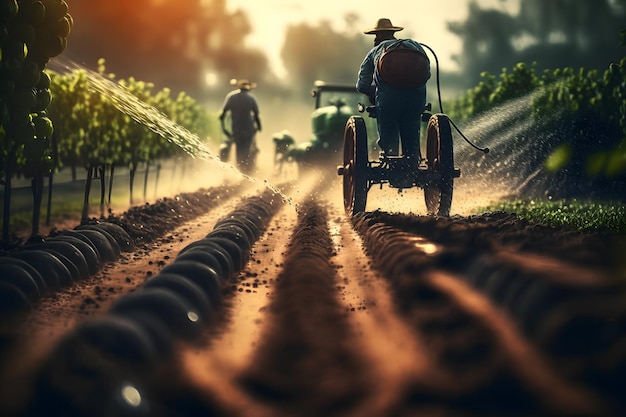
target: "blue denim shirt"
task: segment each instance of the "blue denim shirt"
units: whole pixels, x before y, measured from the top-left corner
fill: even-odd
[[[360,66],[356,88],[358,91],[371,97],[375,97],[378,89],[392,89],[380,77],[378,73],[378,62],[384,51],[390,47],[402,42],[405,46],[414,48],[426,54],[422,46],[417,42],[411,39],[393,39],[383,41],[378,45],[372,48],[367,55]],[[430,78],[430,66],[429,64],[428,71]]]

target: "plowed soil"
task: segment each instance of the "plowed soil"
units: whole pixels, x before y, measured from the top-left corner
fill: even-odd
[[[368,209],[366,213],[350,218],[344,215],[339,187],[324,181],[280,186],[293,200],[288,201],[266,189],[248,183],[213,188],[135,208],[109,220],[127,229],[134,247],[100,268],[98,272],[65,288],[46,294],[28,311],[4,317],[1,325],[0,408],[1,415],[128,416],[453,416],[626,416],[626,331],[624,237],[587,234],[533,224],[506,213],[468,214],[456,212],[450,218],[424,217],[421,203],[415,210]],[[150,331],[106,334],[101,322],[120,320],[112,308],[166,268],[187,245],[202,239],[225,217],[238,217],[250,205],[259,211],[258,237],[251,238],[242,267],[222,281],[209,318],[190,324],[163,326],[175,320],[175,310],[142,321]],[[134,338],[138,333],[151,335],[148,339]],[[90,327],[104,333],[87,333]]]

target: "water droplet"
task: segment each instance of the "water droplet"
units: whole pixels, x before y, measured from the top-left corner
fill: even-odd
[[[195,323],[196,322],[199,320],[199,316],[197,313],[193,311],[189,311],[187,314],[187,316],[190,321]]]
[[[121,392],[122,397],[125,402],[129,405],[133,407],[137,407],[141,405],[142,400],[141,395],[138,389],[131,385],[127,384],[122,387]]]

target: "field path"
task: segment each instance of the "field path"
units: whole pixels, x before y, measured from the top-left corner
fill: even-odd
[[[323,181],[299,184],[294,201],[285,201],[251,185],[224,194],[211,207],[128,252],[87,279],[43,297],[31,311],[5,319],[0,328],[3,342],[0,401],[2,415],[35,415],[42,410],[56,409],[60,415],[241,416],[512,416],[618,416],[626,413],[626,404],[620,391],[626,369],[626,306],[622,284],[613,277],[624,267],[614,253],[618,243],[606,237],[545,228],[503,213],[438,218],[373,210],[347,219],[335,189],[328,190]],[[123,340],[105,340],[108,345],[128,349],[110,350],[74,335],[88,323],[112,316],[110,309],[174,262],[181,251],[214,230],[223,218],[240,216],[247,206],[264,213],[257,241],[251,241],[245,265],[221,283],[221,298],[210,318],[195,326],[191,336],[176,327],[163,334],[151,327],[152,342],[166,347],[157,360],[129,359],[138,347]]]

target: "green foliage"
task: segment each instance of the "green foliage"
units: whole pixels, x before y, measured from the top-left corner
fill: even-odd
[[[51,172],[53,166],[51,137],[54,131],[52,122],[48,117],[47,110],[52,98],[49,88],[50,79],[44,71],[50,58],[60,55],[65,50],[68,36],[73,25],[73,18],[68,12],[68,4],[63,0],[5,0],[0,2],[2,10],[0,14],[0,129],[0,175],[5,178],[3,207],[9,207],[11,196],[11,177],[21,175],[32,178],[33,210],[32,235],[38,234],[40,208],[43,191],[43,177]],[[3,213],[2,240],[8,240],[9,213]]]
[[[513,213],[530,221],[555,227],[567,227],[587,232],[606,233],[617,233],[622,234],[626,233],[626,204],[622,203],[598,202],[585,202],[576,200],[551,202],[545,201],[526,201],[519,200],[510,202],[504,202],[489,207],[477,208],[476,213],[499,210]]]
[[[547,170],[553,172],[558,171],[566,167],[570,163],[572,156],[573,151],[571,145],[567,144],[564,144],[559,146],[550,154],[546,160],[544,165]]]
[[[544,86],[543,93],[534,100],[533,112],[535,119],[560,112],[571,121],[571,125],[584,132],[585,136],[582,141],[574,135],[563,136],[563,141],[569,145],[578,156],[586,158],[585,164],[587,173],[593,176],[604,175],[609,177],[626,173],[626,57],[618,64],[612,64],[603,72],[594,70],[566,68],[544,72],[540,83]]]
[[[601,70],[623,53],[617,34],[624,29],[624,22],[626,18],[626,8],[623,0],[561,0],[557,1],[535,0],[522,0],[516,12],[507,11],[508,7],[481,6],[476,2],[469,2],[467,17],[462,21],[448,23],[448,30],[458,36],[463,45],[458,54],[453,57],[463,71],[465,87],[476,85],[480,80],[479,75],[482,70],[497,74],[504,63],[527,62],[538,62],[539,71],[561,67],[585,67]]]
[[[551,171],[563,170],[575,163],[583,166],[587,175],[613,177],[626,173],[626,56],[618,63],[611,63],[605,71],[582,68],[576,69],[569,67],[546,70],[538,76],[535,64],[528,66],[520,62],[510,70],[504,68],[498,77],[487,72],[481,73],[482,80],[477,86],[467,91],[455,101],[446,106],[451,119],[467,120],[510,100],[532,93],[532,105],[528,113],[538,123],[559,133],[553,137],[552,152],[546,156],[545,167]],[[547,122],[559,114],[559,126]]]
[[[454,119],[465,120],[489,110],[505,102],[528,94],[541,85],[541,81],[536,74],[536,62],[532,66],[528,66],[524,63],[517,63],[510,72],[507,68],[503,68],[498,78],[487,72],[480,73],[482,79],[477,86],[467,91],[456,100],[446,106],[447,113]]]
[[[93,90],[90,86],[89,76],[85,70],[77,69],[64,74],[51,72],[51,89],[55,98],[50,107],[50,117],[54,120],[57,127],[58,151],[58,167],[84,167],[111,164],[127,166],[178,156],[182,152],[180,148],[121,111],[112,103],[112,98]],[[124,89],[147,105],[157,109],[176,123],[203,138],[213,122],[206,110],[187,94],[181,93],[175,98],[170,97],[170,90],[166,88],[154,93],[154,84],[130,78],[117,81]],[[106,73],[105,62],[102,58],[99,62],[99,75],[114,81],[116,75]]]
[[[0,175],[25,175],[30,177],[39,176],[51,169],[51,151],[49,138],[53,132],[53,124],[46,113],[51,100],[51,93],[49,89],[49,78],[44,71],[49,59],[62,53],[67,43],[67,37],[73,25],[72,17],[68,13],[68,4],[62,0],[11,0],[2,2],[3,12],[0,18],[0,108]]]

